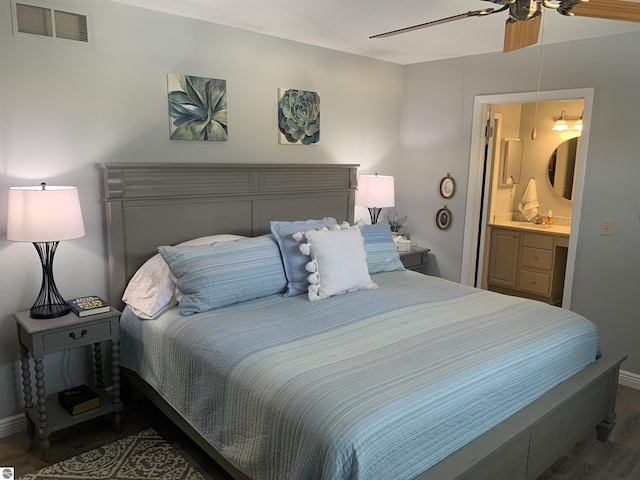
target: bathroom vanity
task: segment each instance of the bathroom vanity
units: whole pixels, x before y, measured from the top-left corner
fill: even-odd
[[[507,294],[539,300],[550,304],[561,305],[562,301],[569,237],[569,226],[541,225],[514,221],[491,225],[491,236],[488,281],[489,290]]]

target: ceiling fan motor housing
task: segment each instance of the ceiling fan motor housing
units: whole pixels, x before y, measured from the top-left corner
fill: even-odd
[[[518,21],[525,21],[535,17],[542,13],[542,8],[541,3],[536,0],[516,0],[515,2],[510,4],[509,13],[511,19]]]

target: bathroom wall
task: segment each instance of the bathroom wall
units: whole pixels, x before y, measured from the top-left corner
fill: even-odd
[[[574,121],[568,121],[570,129],[563,132],[551,130],[554,123],[564,109],[567,118],[581,117],[583,109],[583,100],[575,100],[571,101],[538,103],[537,114],[535,103],[523,104],[520,126],[520,137],[523,141],[523,157],[521,183],[515,187],[512,210],[517,212],[517,205],[524,192],[530,179],[535,177],[540,214],[545,215],[548,210],[552,210],[555,216],[571,217],[573,204],[554,191],[548,176],[548,162],[553,152],[559,144],[566,140],[580,135],[580,131],[572,130]],[[536,139],[532,140],[531,133],[534,126],[536,130]]]
[[[553,124],[564,109],[567,118],[576,118],[581,116],[583,108],[583,100],[557,102],[546,102],[534,103],[498,105],[495,110],[501,126],[496,133],[501,137],[496,140],[497,152],[493,159],[492,193],[490,215],[497,215],[512,212],[518,212],[518,202],[524,193],[530,179],[535,177],[538,200],[540,204],[539,213],[544,216],[549,210],[553,211],[554,216],[571,217],[572,203],[555,192],[550,182],[547,171],[549,159],[558,145],[567,139],[580,135],[579,131],[572,130],[573,120],[568,121],[570,129],[562,132],[552,130]],[[503,152],[503,139],[507,138],[521,138],[523,143],[522,166],[520,183],[509,187],[498,186],[498,175]],[[536,138],[532,140],[532,130],[535,126]]]
[[[513,202],[515,189],[515,185],[507,187],[499,185],[500,163],[503,155],[504,145],[504,139],[516,139],[521,137],[520,130],[520,126],[522,114],[522,104],[505,104],[496,106],[496,114],[497,122],[496,127],[495,150],[493,158],[491,200],[489,221],[494,214],[500,214],[511,213],[513,208]]]

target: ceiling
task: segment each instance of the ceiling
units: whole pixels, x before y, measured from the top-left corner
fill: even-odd
[[[405,65],[441,59],[502,51],[504,23],[507,17],[507,11],[484,17],[474,17],[382,39],[369,39],[369,36],[387,31],[479,9],[500,6],[478,0],[313,0],[114,0],[121,3],[202,20],[304,43]],[[635,31],[640,31],[640,23],[636,23],[563,16],[554,11],[546,10],[540,37],[547,44]]]

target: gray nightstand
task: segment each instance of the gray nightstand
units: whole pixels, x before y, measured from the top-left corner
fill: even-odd
[[[430,249],[418,247],[412,247],[409,252],[399,252],[400,260],[406,269],[418,272],[426,275],[428,256]]]
[[[50,443],[49,439],[50,433],[90,419],[114,412],[114,429],[120,432],[122,404],[120,396],[119,349],[119,322],[120,312],[112,308],[110,312],[82,317],[72,313],[62,317],[44,320],[31,318],[28,311],[18,312],[13,315],[16,320],[20,345],[25,409],[30,446],[33,447],[37,438],[41,440],[44,460],[49,460]],[[46,354],[89,345],[93,346],[94,360],[95,388],[101,395],[100,407],[72,416],[58,403],[57,393],[46,396],[43,360]],[[101,347],[102,341],[110,341],[112,350],[112,390],[110,394],[104,389]],[[35,364],[36,403],[33,402],[31,377],[30,354]]]

